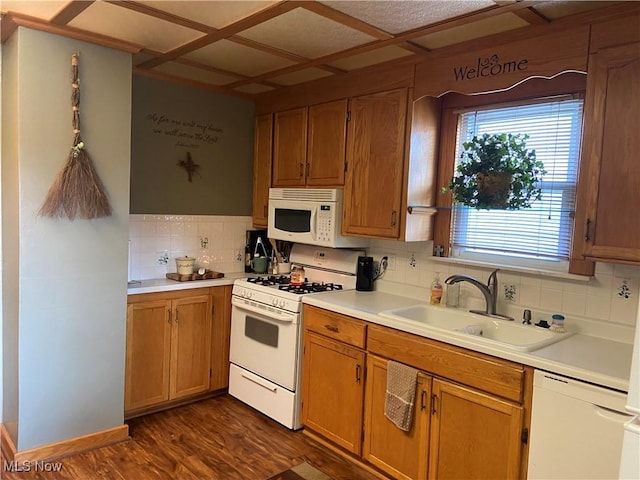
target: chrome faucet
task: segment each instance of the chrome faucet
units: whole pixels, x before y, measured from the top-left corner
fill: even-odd
[[[497,276],[498,268],[489,275],[487,285],[485,285],[476,279],[472,277],[464,275],[452,275],[445,280],[445,283],[450,285],[464,281],[470,283],[478,288],[482,293],[486,302],[486,308],[484,311],[478,310],[470,310],[470,312],[491,317],[495,317],[510,320],[514,318],[497,313],[497,297],[498,287]]]

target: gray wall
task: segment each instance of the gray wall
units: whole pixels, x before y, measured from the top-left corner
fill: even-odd
[[[3,47],[3,147],[2,166],[3,272],[4,422],[18,424],[9,431],[19,451],[123,425],[123,402],[129,198],[131,82],[131,58],[129,54],[33,30],[20,28]],[[103,219],[73,221],[38,217],[36,213],[56,175],[66,161],[72,142],[70,100],[70,59],[73,52],[80,52],[81,105],[82,133],[87,150],[107,190],[114,214]]]
[[[133,83],[131,171],[131,213],[223,215],[251,215],[252,185],[252,164],[254,108],[251,101],[141,76],[134,76]],[[200,166],[189,183],[186,171],[177,164],[187,159],[187,151],[191,154],[192,161]]]

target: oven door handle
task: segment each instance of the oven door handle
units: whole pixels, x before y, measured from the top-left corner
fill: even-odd
[[[232,305],[240,310],[246,311],[259,314],[266,319],[274,322],[289,323],[297,323],[298,314],[293,313],[275,308],[267,306],[263,308],[258,307],[257,304],[249,300],[243,300],[232,297]],[[269,312],[273,312],[272,316]]]

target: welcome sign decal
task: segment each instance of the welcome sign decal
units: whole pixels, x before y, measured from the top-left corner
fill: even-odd
[[[476,63],[472,65],[459,66],[453,67],[455,82],[460,81],[476,79],[486,77],[492,77],[527,70],[529,61],[525,58],[518,60],[513,60],[502,62],[497,54],[493,54],[491,57],[483,58],[479,57]]]

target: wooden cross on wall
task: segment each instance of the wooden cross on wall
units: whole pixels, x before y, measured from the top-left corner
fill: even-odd
[[[198,172],[200,165],[195,163],[191,158],[190,152],[187,152],[187,157],[186,161],[184,160],[180,160],[177,165],[183,168],[187,171],[188,175],[188,181],[192,183],[193,174]]]

